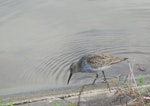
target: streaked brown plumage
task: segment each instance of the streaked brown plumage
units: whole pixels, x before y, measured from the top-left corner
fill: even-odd
[[[122,61],[126,60],[128,58],[123,58],[111,56],[112,55],[102,54],[90,54],[83,56],[80,60],[71,64],[70,69],[70,74],[68,80],[68,84],[73,73],[82,72],[93,72],[102,71],[107,68],[111,66],[113,64],[115,64]]]

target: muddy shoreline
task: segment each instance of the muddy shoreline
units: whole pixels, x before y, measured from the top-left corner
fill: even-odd
[[[81,87],[70,87],[63,89],[47,90],[39,91],[37,92],[23,93],[13,95],[5,96],[1,97],[1,101],[2,100],[4,104],[8,104],[11,103],[15,105],[21,105],[30,103],[43,101],[46,100],[56,100],[60,99],[70,101],[70,100],[74,100],[76,101],[78,100],[79,92],[81,91]],[[116,88],[115,87],[111,87],[111,92],[106,88],[106,84],[102,84],[104,85],[85,85],[84,90],[82,93],[82,97],[89,97],[93,96],[93,97],[98,95],[105,96],[103,95],[110,97],[108,96],[112,96],[112,95],[116,90]],[[137,86],[140,88],[150,88],[150,85],[143,85],[141,86]]]

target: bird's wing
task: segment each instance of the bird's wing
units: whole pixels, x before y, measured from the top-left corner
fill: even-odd
[[[108,64],[109,66],[109,62],[108,61],[112,60],[110,58],[105,56],[102,54],[100,55],[88,55],[86,59],[87,64],[94,68],[97,68],[102,67]]]

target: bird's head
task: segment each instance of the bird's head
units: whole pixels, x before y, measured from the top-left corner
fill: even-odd
[[[71,64],[70,67],[70,73],[67,84],[69,84],[69,82],[72,76],[72,74],[78,72],[78,67],[77,69],[78,66],[76,62],[75,62]]]

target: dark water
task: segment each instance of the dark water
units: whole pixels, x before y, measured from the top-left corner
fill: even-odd
[[[66,0],[0,0],[0,95],[11,94],[19,92],[25,92],[42,89],[50,88],[65,87],[69,73],[69,65],[74,61],[80,59],[83,55],[91,53],[105,53],[117,56],[128,57],[132,64],[139,64],[145,68],[146,72],[143,73],[136,70],[134,71],[137,76],[141,74],[147,75],[150,74],[150,45],[150,1],[146,0],[104,0],[76,0],[74,1]],[[90,74],[78,73],[71,78],[70,86],[86,83],[90,83],[95,75],[96,74]],[[106,72],[107,75],[117,75],[121,73],[129,73],[128,63],[124,62],[123,63],[115,65]]]

